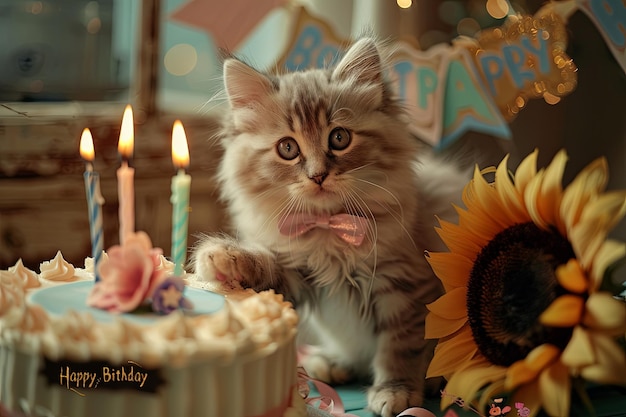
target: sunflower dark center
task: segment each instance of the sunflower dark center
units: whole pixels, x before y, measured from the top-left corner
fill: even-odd
[[[543,326],[538,320],[540,314],[559,296],[567,292],[558,284],[555,274],[556,267],[575,257],[573,250],[569,242],[556,231],[547,231],[539,228],[533,223],[525,223],[512,226],[497,234],[481,251],[477,257],[470,275],[467,298],[468,319],[474,339],[481,353],[495,365],[508,366],[516,361],[524,358],[535,347],[544,343],[551,343],[563,349],[571,337],[572,328],[558,328]]]

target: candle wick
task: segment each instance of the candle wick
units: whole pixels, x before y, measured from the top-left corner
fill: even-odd
[[[86,164],[86,171],[91,172],[93,172],[93,163],[91,161],[87,161]]]

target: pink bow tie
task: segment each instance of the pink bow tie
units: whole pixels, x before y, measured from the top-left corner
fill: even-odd
[[[319,216],[299,213],[297,214],[290,214],[282,218],[279,224],[279,230],[281,234],[289,236],[299,236],[317,227],[330,230],[345,241],[355,246],[361,245],[364,239],[368,226],[368,220],[365,218],[344,213],[330,216]]]

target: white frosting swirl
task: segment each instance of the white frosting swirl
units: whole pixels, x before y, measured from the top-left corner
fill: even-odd
[[[10,326],[21,319],[21,317],[25,308],[24,299],[24,291],[17,276],[7,271],[0,271],[0,329],[4,326]]]
[[[156,267],[156,270],[162,270],[166,271],[166,273],[170,275],[173,274],[175,268],[175,264],[171,261],[169,260],[161,254],[160,256],[159,254],[159,263]],[[183,274],[184,276],[184,272],[183,270]]]
[[[95,261],[93,257],[86,257],[84,261],[84,271],[88,273],[94,274],[95,272]],[[100,262],[105,262],[108,258],[108,254],[105,252],[103,252],[102,255]]]
[[[198,364],[214,364],[218,367],[229,366],[244,380],[271,372],[269,368],[259,374],[256,367],[247,365],[272,352],[283,358],[292,358],[283,363],[269,362],[263,366],[281,367],[276,373],[282,375],[280,385],[276,390],[280,396],[295,384],[295,375],[289,376],[291,366],[295,367],[295,340],[297,317],[290,303],[285,302],[282,296],[269,291],[257,294],[252,292],[229,293],[225,307],[212,314],[188,316],[178,311],[148,324],[138,324],[118,315],[113,322],[98,322],[90,313],[70,311],[61,315],[52,315],[39,306],[25,302],[25,291],[16,275],[7,271],[0,271],[0,345],[56,360],[66,359],[80,361],[103,360],[118,364],[134,361],[146,368],[163,368],[166,373],[173,369],[177,372],[184,367],[192,370]],[[41,279],[56,279],[74,280],[74,268],[64,261],[59,251],[54,260],[42,264]]]
[[[12,273],[17,276],[23,288],[27,289],[31,288],[35,288],[41,286],[37,278],[37,274],[33,271],[29,269],[24,266],[21,257],[14,266],[8,268],[8,272]]]
[[[119,363],[129,360],[135,360],[147,366],[160,366],[166,363],[173,366],[183,366],[188,363],[209,358],[230,362],[236,356],[252,354],[272,343],[280,345],[292,341],[297,323],[297,316],[289,303],[271,290],[257,294],[247,292],[239,297],[231,297],[221,310],[211,315],[187,316],[178,311],[149,324],[138,324],[119,317],[109,324],[96,321],[91,314],[71,311],[61,316],[50,316],[39,305],[26,305],[24,289],[16,283],[19,278],[7,271],[0,271],[0,343],[24,344],[27,339],[30,346],[39,346],[42,352],[52,359],[68,358],[75,360],[86,360],[99,359]]]
[[[45,280],[61,282],[73,281],[76,279],[74,267],[64,259],[60,251],[58,251],[54,259],[40,263],[40,278]]]

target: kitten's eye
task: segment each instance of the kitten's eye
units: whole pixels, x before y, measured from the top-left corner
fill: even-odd
[[[280,157],[286,160],[292,160],[299,156],[300,152],[299,146],[294,138],[289,137],[285,137],[280,140],[277,145],[277,150]]]
[[[329,136],[329,147],[334,150],[344,150],[350,145],[351,141],[351,137],[350,132],[346,129],[342,127],[335,127],[331,132]]]

